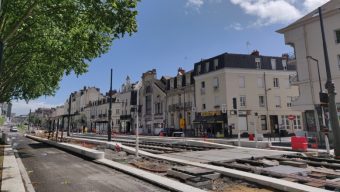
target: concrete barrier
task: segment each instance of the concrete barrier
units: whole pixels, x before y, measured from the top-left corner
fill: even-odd
[[[11,147],[9,146],[5,146],[4,151],[4,157],[2,171],[2,180],[1,191],[16,192],[24,192],[26,191],[22,180],[18,164],[14,155],[14,153]]]
[[[259,141],[257,142],[257,146],[255,141],[240,141],[241,146],[243,147],[254,148],[258,148],[265,149],[270,147],[270,146],[269,142]],[[233,143],[236,147],[238,145],[238,141],[233,141]]]
[[[99,150],[90,149],[85,147],[79,146],[72,144],[64,143],[60,143],[50,140],[43,138],[38,137],[30,135],[26,135],[28,138],[41,142],[69,151],[73,152],[86,157],[97,160],[98,159],[103,159],[104,157],[104,152],[98,151]]]

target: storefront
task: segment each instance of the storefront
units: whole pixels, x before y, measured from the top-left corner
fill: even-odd
[[[200,137],[223,137],[228,134],[227,133],[227,127],[228,123],[227,118],[227,114],[220,111],[208,111],[210,112],[206,112],[196,113],[195,118],[196,119],[192,122],[194,123],[195,136]]]

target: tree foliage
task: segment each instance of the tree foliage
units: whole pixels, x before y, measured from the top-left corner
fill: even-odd
[[[90,61],[108,51],[111,45],[113,40],[121,38],[126,34],[130,35],[137,31],[136,17],[137,13],[136,8],[138,0],[0,0],[0,37],[0,41],[4,46],[4,51],[2,59],[0,63],[0,102],[12,99],[23,99],[27,100],[36,98],[42,95],[53,95],[58,87],[59,82],[64,74],[69,75],[72,71],[77,75],[85,73]]]

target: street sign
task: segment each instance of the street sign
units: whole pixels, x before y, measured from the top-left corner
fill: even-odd
[[[288,119],[291,120],[295,120],[296,118],[296,116],[294,115],[288,115]]]

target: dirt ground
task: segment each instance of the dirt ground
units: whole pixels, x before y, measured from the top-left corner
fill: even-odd
[[[273,190],[260,187],[254,184],[247,183],[243,181],[237,180],[232,180],[226,177],[221,178],[217,179],[213,182],[214,189],[209,192],[232,192],[236,191],[241,192],[272,192],[276,190]]]

